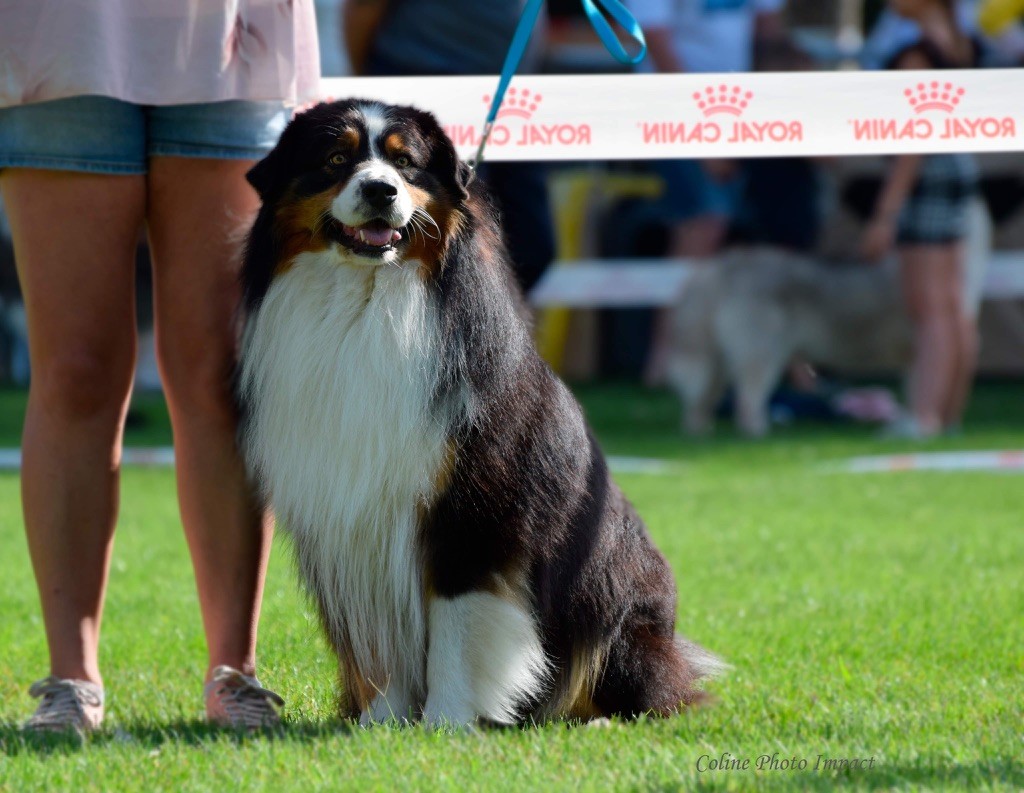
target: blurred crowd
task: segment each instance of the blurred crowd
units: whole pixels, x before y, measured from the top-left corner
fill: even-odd
[[[895,158],[870,164],[791,158],[615,163],[602,169],[656,178],[657,196],[611,201],[602,210],[615,216],[614,224],[594,222],[588,252],[611,258],[647,256],[710,262],[736,244],[765,246],[823,260],[841,258],[867,265],[889,260],[896,275],[884,284],[900,294],[895,305],[910,325],[905,370],[906,411],[867,409],[870,418],[890,419],[889,433],[919,438],[958,430],[975,370],[978,347],[977,318],[987,241],[981,180],[988,179],[989,202],[1010,216],[1024,201],[1020,169],[992,161],[985,171],[969,154]],[[716,73],[852,68],[879,69],[933,69],[1018,66],[1024,59],[1021,3],[1010,0],[841,0],[831,3],[778,0],[629,0],[628,5],[647,35],[649,54],[642,71]],[[321,38],[325,72],[377,75],[497,73],[522,4],[520,0],[487,3],[453,0],[344,1],[339,6],[323,2]],[[482,176],[494,191],[522,287],[528,292],[559,250],[551,220],[566,208],[548,201],[548,187],[562,169],[530,163],[490,165]],[[598,345],[606,361],[578,374],[634,374],[652,386],[669,381],[686,401],[692,387],[671,363],[679,348],[677,308],[634,316],[609,317]],[[536,34],[522,71],[577,71],[610,67],[581,17],[578,2],[549,2],[547,26]],[[812,363],[797,350],[789,366],[789,381],[799,392],[821,392]],[[865,404],[845,393],[828,405]],[[800,411],[809,403],[803,394],[794,401]]]
[[[488,163],[481,173],[499,208],[521,286],[528,293],[558,256],[649,257],[712,261],[734,245],[765,246],[818,260],[889,261],[912,333],[905,388],[909,407],[892,431],[920,437],[957,429],[977,359],[978,273],[969,274],[972,207],[987,206],[996,222],[995,242],[1003,248],[1024,248],[1024,172],[1011,156],[977,161],[966,154],[923,157],[806,159],[686,160],[586,165],[590,174],[621,174],[658,184],[653,193],[627,190],[595,207],[594,212],[615,214],[614,225],[595,221],[582,248],[567,252],[559,239],[567,202],[552,200],[552,188],[570,167],[538,163]],[[1010,67],[1024,63],[1023,2],[1015,0],[627,0],[645,32],[650,53],[639,70],[667,72],[727,72],[862,68],[866,69]],[[383,76],[497,74],[524,0],[315,0],[324,76],[365,75]],[[608,313],[599,324],[599,353],[569,375],[634,375],[653,385],[668,380],[673,347],[673,311]],[[602,71],[616,68],[591,33],[575,0],[551,0],[520,69],[524,73]],[[0,337],[3,376],[23,379],[27,374],[9,245],[0,247],[0,298],[5,302]],[[1020,312],[1007,314],[987,351],[996,369],[1024,370],[1015,353],[1000,356],[998,337],[1021,332]],[[797,354],[789,366],[789,382],[799,389],[815,389],[810,359]],[[0,213],[0,243],[5,237]]]

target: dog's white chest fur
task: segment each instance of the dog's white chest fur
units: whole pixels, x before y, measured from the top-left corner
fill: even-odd
[[[422,691],[426,641],[420,555],[417,546],[417,508],[428,499],[445,452],[447,429],[444,419],[433,414],[430,403],[437,377],[437,323],[425,287],[413,268],[341,266],[331,254],[300,254],[290,270],[276,279],[247,328],[241,385],[251,411],[244,445],[248,462],[262,483],[278,517],[295,538],[301,569],[330,619],[337,614],[341,624],[328,627],[348,639],[357,666],[373,685],[383,688],[391,683]]]

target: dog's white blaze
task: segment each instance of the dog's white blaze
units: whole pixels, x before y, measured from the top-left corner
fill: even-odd
[[[423,696],[426,637],[419,553],[416,540],[417,506],[428,499],[446,448],[446,420],[433,415],[429,402],[437,377],[437,323],[424,286],[414,267],[346,267],[335,253],[301,253],[290,270],[276,279],[247,329],[241,383],[253,410],[246,440],[247,460],[262,481],[277,515],[295,536],[302,572],[320,583],[326,615],[344,615],[339,627],[347,633],[356,663],[377,689],[395,688],[403,699]]]
[[[371,158],[379,158],[379,151],[377,147],[377,143],[387,126],[388,122],[387,110],[385,106],[374,103],[364,103],[359,105],[367,130],[369,141],[369,149]]]
[[[429,617],[430,643],[427,668],[428,696],[423,715],[427,723],[436,726],[464,726],[481,716],[500,723],[514,723],[520,715],[524,702],[543,693],[549,682],[549,667],[532,615],[520,606],[504,598],[485,592],[473,592],[450,599],[438,597],[431,601]]]

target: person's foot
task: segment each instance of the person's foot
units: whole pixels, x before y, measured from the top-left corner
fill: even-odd
[[[50,676],[32,684],[29,691],[30,695],[41,700],[34,714],[23,724],[23,729],[30,731],[46,731],[55,732],[72,730],[80,734],[100,728],[104,714],[104,691],[100,685],[84,680],[63,679]]]
[[[277,693],[263,687],[257,679],[229,666],[221,665],[214,669],[212,678],[204,687],[208,720],[217,725],[246,729],[256,729],[276,725],[281,721],[277,708],[283,707],[284,701]]]

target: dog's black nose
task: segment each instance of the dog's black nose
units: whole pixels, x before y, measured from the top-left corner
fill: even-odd
[[[366,182],[362,186],[362,192],[365,200],[375,209],[383,209],[391,205],[396,199],[398,191],[396,186],[386,181],[375,180]]]

